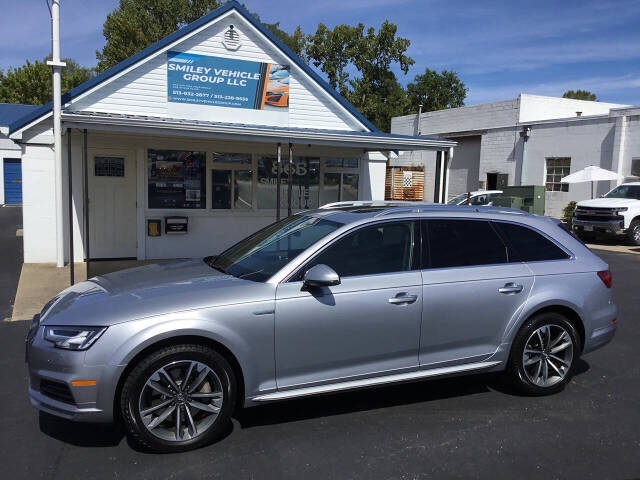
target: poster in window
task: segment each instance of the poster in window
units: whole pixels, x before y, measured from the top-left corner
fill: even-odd
[[[148,200],[149,208],[178,209],[192,209],[205,208],[206,197],[205,190],[205,170],[206,156],[204,152],[199,152],[168,150],[150,150],[148,152]]]

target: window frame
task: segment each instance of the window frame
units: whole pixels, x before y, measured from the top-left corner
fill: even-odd
[[[572,157],[566,156],[560,156],[556,157],[545,157],[543,182],[545,186],[545,192],[561,192],[568,193],[570,184],[561,182],[554,182],[556,181],[548,182],[547,179],[548,175],[550,175],[549,170],[549,166],[548,164],[549,160],[568,160],[568,166],[553,166],[550,168],[557,169],[568,169],[566,175],[556,173],[555,170],[551,175],[557,175],[566,176],[571,173],[571,163]],[[554,188],[549,189],[549,185],[555,186],[559,186],[558,190]],[[566,186],[566,190],[562,188]]]
[[[358,157],[321,157],[319,189],[320,193],[319,204],[321,206],[330,203],[335,203],[333,202],[328,202],[325,196],[324,183],[325,177],[324,179],[325,174],[330,173],[339,174],[338,202],[343,201],[344,174],[354,174],[358,175],[358,197],[360,194],[361,186],[360,182],[362,177],[360,169],[362,158]],[[338,159],[336,158],[345,159],[357,159],[357,167],[348,167],[326,166],[326,160]]]
[[[337,235],[308,256],[300,265],[292,270],[280,283],[295,283],[303,281],[296,279],[300,273],[306,272],[309,264],[319,255],[339,241],[347,236],[359,230],[377,225],[404,222],[414,222],[412,245],[412,264],[410,269],[401,271],[380,273],[366,275],[340,276],[341,280],[344,278],[357,278],[372,277],[380,275],[399,274],[410,272],[420,271],[422,263],[422,241],[423,237],[420,222],[422,218],[409,217],[407,218],[396,218],[364,223],[355,226]]]

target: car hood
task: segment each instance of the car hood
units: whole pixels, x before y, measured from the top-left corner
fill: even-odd
[[[594,199],[577,202],[577,206],[582,207],[614,208],[623,207],[635,206],[640,205],[640,201],[639,200],[623,198],[597,198],[599,199]]]
[[[224,274],[211,268],[202,260],[182,260],[124,270],[92,278],[66,289],[56,296],[43,310],[41,320],[43,324],[60,325],[107,326],[131,320],[169,313],[230,304],[265,301],[274,299],[275,288],[272,284],[248,281]]]

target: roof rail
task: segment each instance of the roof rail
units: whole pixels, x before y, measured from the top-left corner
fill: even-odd
[[[371,206],[375,207],[376,206],[384,207],[386,206],[390,207],[397,206],[413,206],[426,205],[422,202],[398,201],[376,200],[359,200],[357,201],[343,201],[326,204],[318,208],[327,209],[348,207]]]

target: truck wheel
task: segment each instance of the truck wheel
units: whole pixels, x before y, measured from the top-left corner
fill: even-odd
[[[226,360],[215,351],[202,345],[182,344],[163,348],[152,353],[138,363],[129,374],[123,386],[121,396],[121,407],[124,423],[129,433],[137,443],[150,450],[158,452],[175,452],[195,449],[216,440],[225,432],[235,403],[236,383],[232,369]]]
[[[640,220],[634,219],[631,223],[627,231],[627,236],[629,243],[636,246],[640,246]]]

